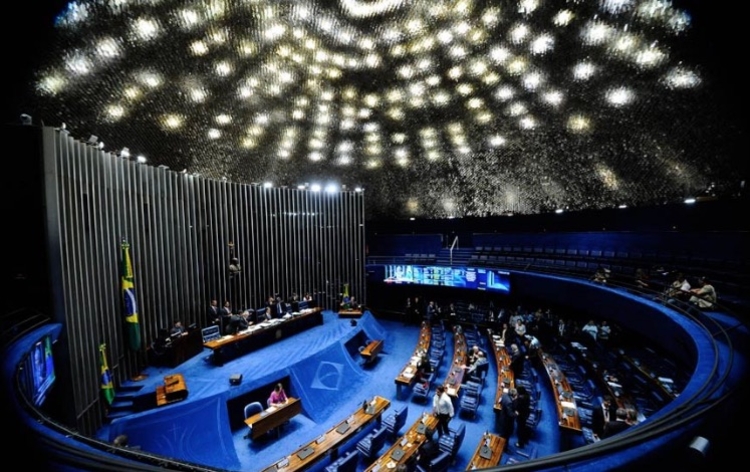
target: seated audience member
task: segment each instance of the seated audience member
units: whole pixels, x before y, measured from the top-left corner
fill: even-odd
[[[689,299],[689,302],[701,309],[712,309],[716,303],[717,295],[715,289],[705,277],[701,277],[698,282],[699,287],[691,290],[692,294]]]
[[[676,301],[686,301],[689,299],[691,292],[691,286],[684,274],[678,272],[675,276],[675,278],[665,293],[665,297],[668,303]]]
[[[606,320],[603,320],[599,327],[598,334],[598,340],[603,344],[608,343],[612,333],[611,327]]]
[[[591,280],[596,283],[606,284],[610,274],[610,270],[606,268],[599,266],[596,271]]]
[[[582,331],[582,332],[586,333],[590,336],[596,341],[598,336],[598,327],[593,319],[587,323],[583,326]]]
[[[284,404],[287,402],[288,398],[281,383],[278,383],[273,390],[270,395],[268,399],[268,406],[279,406]]]
[[[627,410],[623,408],[617,408],[614,420],[610,420],[605,424],[601,438],[604,439],[613,436],[622,432],[627,429],[630,425],[627,421]]]
[[[266,306],[264,311],[260,314],[258,315],[257,319],[259,323],[265,321],[271,320],[273,317],[272,309],[270,306]]]
[[[637,288],[642,289],[649,288],[649,277],[645,270],[641,268],[637,268],[635,273],[634,282]]]

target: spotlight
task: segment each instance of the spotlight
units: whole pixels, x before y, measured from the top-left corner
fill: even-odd
[[[32,125],[32,117],[29,115],[24,113],[20,115],[20,120],[22,125]]]
[[[87,143],[87,144],[92,145],[96,145],[98,141],[98,137],[94,135],[91,135],[88,140]]]
[[[125,147],[120,151],[120,157],[124,158],[128,158],[130,157],[130,153],[129,148]]]

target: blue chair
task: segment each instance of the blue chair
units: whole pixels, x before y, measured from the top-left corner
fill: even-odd
[[[451,464],[452,459],[449,453],[441,451],[438,455],[431,460],[426,468],[422,464],[418,464],[416,468],[416,472],[444,472],[448,471]]]
[[[338,459],[325,468],[325,472],[356,472],[360,453],[356,449],[351,451],[347,454],[342,456]]]
[[[470,417],[475,419],[479,404],[479,397],[471,395],[465,394],[461,397],[460,404],[460,409],[459,413],[470,416]]]
[[[405,425],[408,413],[408,405],[404,405],[400,410],[394,412],[383,419],[382,424],[387,430],[389,435],[393,438],[397,436],[401,428]]]
[[[263,411],[263,405],[259,402],[255,401],[248,404],[244,407],[244,414],[245,420],[252,416]],[[244,437],[246,440],[250,435],[250,430]]]
[[[435,376],[434,372],[429,375],[426,381],[416,383],[413,389],[412,400],[416,402],[426,403],[428,399],[430,389]]]
[[[465,434],[465,423],[461,423],[448,434],[444,434],[439,440],[439,450],[449,453],[451,458],[455,458],[456,455],[462,444]]]
[[[386,427],[380,427],[369,434],[357,443],[357,449],[362,456],[362,458],[368,461],[368,462],[377,457],[379,452],[383,447],[385,443],[387,435],[387,431]]]

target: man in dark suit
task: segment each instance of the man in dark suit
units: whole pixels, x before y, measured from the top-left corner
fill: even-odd
[[[276,318],[280,318],[284,316],[286,313],[286,304],[280,296],[277,296],[274,303],[274,315]]]
[[[219,325],[220,323],[221,332],[224,333],[229,323],[232,313],[232,309],[229,300],[225,300],[224,305],[220,311],[220,318]]]
[[[605,396],[599,406],[592,411],[592,430],[596,438],[601,438],[603,434],[605,425],[611,420],[615,419],[617,407],[610,396]]]
[[[515,379],[521,378],[524,370],[525,357],[516,343],[511,344],[510,360],[510,367]]]
[[[221,314],[221,310],[216,299],[211,300],[211,301],[207,311],[206,319],[208,324],[206,325],[208,326],[216,324],[219,324]]]
[[[603,439],[613,436],[627,429],[630,425],[627,421],[627,411],[623,408],[617,408],[616,412],[616,416],[614,420],[606,423],[601,437]]]
[[[500,402],[501,411],[499,417],[500,422],[499,429],[499,436],[505,439],[507,444],[511,435],[513,434],[514,430],[516,416],[517,416],[514,403],[517,396],[517,390],[512,388],[502,394]]]

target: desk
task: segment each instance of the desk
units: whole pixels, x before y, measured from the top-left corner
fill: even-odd
[[[362,428],[374,421],[380,421],[381,415],[390,405],[390,400],[377,396],[371,401],[372,413],[368,413],[361,407],[347,419],[338,423],[318,438],[302,446],[296,451],[273,464],[261,470],[265,472],[289,472],[305,470],[330,453],[332,460],[338,458],[338,448],[359,432]],[[340,428],[345,428],[345,432],[340,432]]]
[[[405,464],[415,455],[426,440],[426,435],[419,432],[422,424],[422,417],[416,421],[402,437],[397,441],[374,463],[365,470],[368,472],[386,472],[390,470],[394,470],[398,464]],[[424,427],[433,431],[437,428],[437,419],[433,414],[424,415]],[[403,455],[397,459],[392,457],[393,453],[398,450],[403,451]],[[393,467],[387,467],[390,462]]]
[[[188,393],[184,378],[182,374],[176,373],[164,377],[164,385],[157,386],[156,391],[156,402],[157,406],[161,406],[183,400],[188,397]]]
[[[454,351],[453,358],[449,373],[443,383],[447,394],[455,399],[458,398],[465,371],[464,366],[466,365],[467,351],[465,336],[459,324],[454,329]]]
[[[497,414],[501,411],[501,398],[506,388],[509,389],[515,387],[514,376],[513,372],[510,368],[510,357],[504,345],[500,343],[500,338],[493,333],[492,329],[488,329],[490,344],[493,349],[498,368],[498,372],[496,392],[494,405],[494,409]]]
[[[358,318],[362,316],[363,315],[363,311],[362,310],[354,309],[343,309],[338,312],[339,317],[342,318]]]
[[[221,365],[227,361],[241,356],[247,353],[269,345],[281,339],[286,338],[310,328],[323,324],[322,308],[318,307],[301,311],[299,315],[295,315],[288,318],[280,318],[254,325],[235,335],[226,335],[214,340],[205,343],[204,346],[212,350],[212,362],[217,365]]]
[[[250,434],[251,439],[255,439],[282,425],[287,421],[301,412],[301,401],[296,398],[289,397],[287,402],[283,405],[279,406],[272,406],[261,412],[251,416],[245,420],[245,424],[251,429]]]
[[[152,365],[159,366],[164,366],[172,368],[176,367],[196,355],[203,351],[203,347],[202,338],[200,329],[192,329],[179,336],[170,338],[170,343],[165,347],[163,355],[154,355],[151,359]]]
[[[372,340],[359,354],[364,358],[367,363],[374,361],[377,356],[382,350],[384,344],[384,340]]]
[[[421,328],[417,345],[409,361],[395,378],[395,382],[397,389],[396,396],[400,397],[402,387],[412,387],[416,380],[417,368],[422,352],[427,353],[430,347],[432,330],[430,326],[427,322],[423,322]]]
[[[495,434],[489,433],[488,435],[482,437],[466,469],[466,470],[481,469],[485,469],[499,465],[506,443],[506,439]],[[489,439],[489,458],[482,457],[482,448],[485,443],[485,439]]]
[[[561,428],[579,433],[583,432],[574,396],[573,391],[564,374],[561,370],[552,356],[545,353],[540,349],[538,354],[547,373],[550,380],[558,414],[558,423]]]

